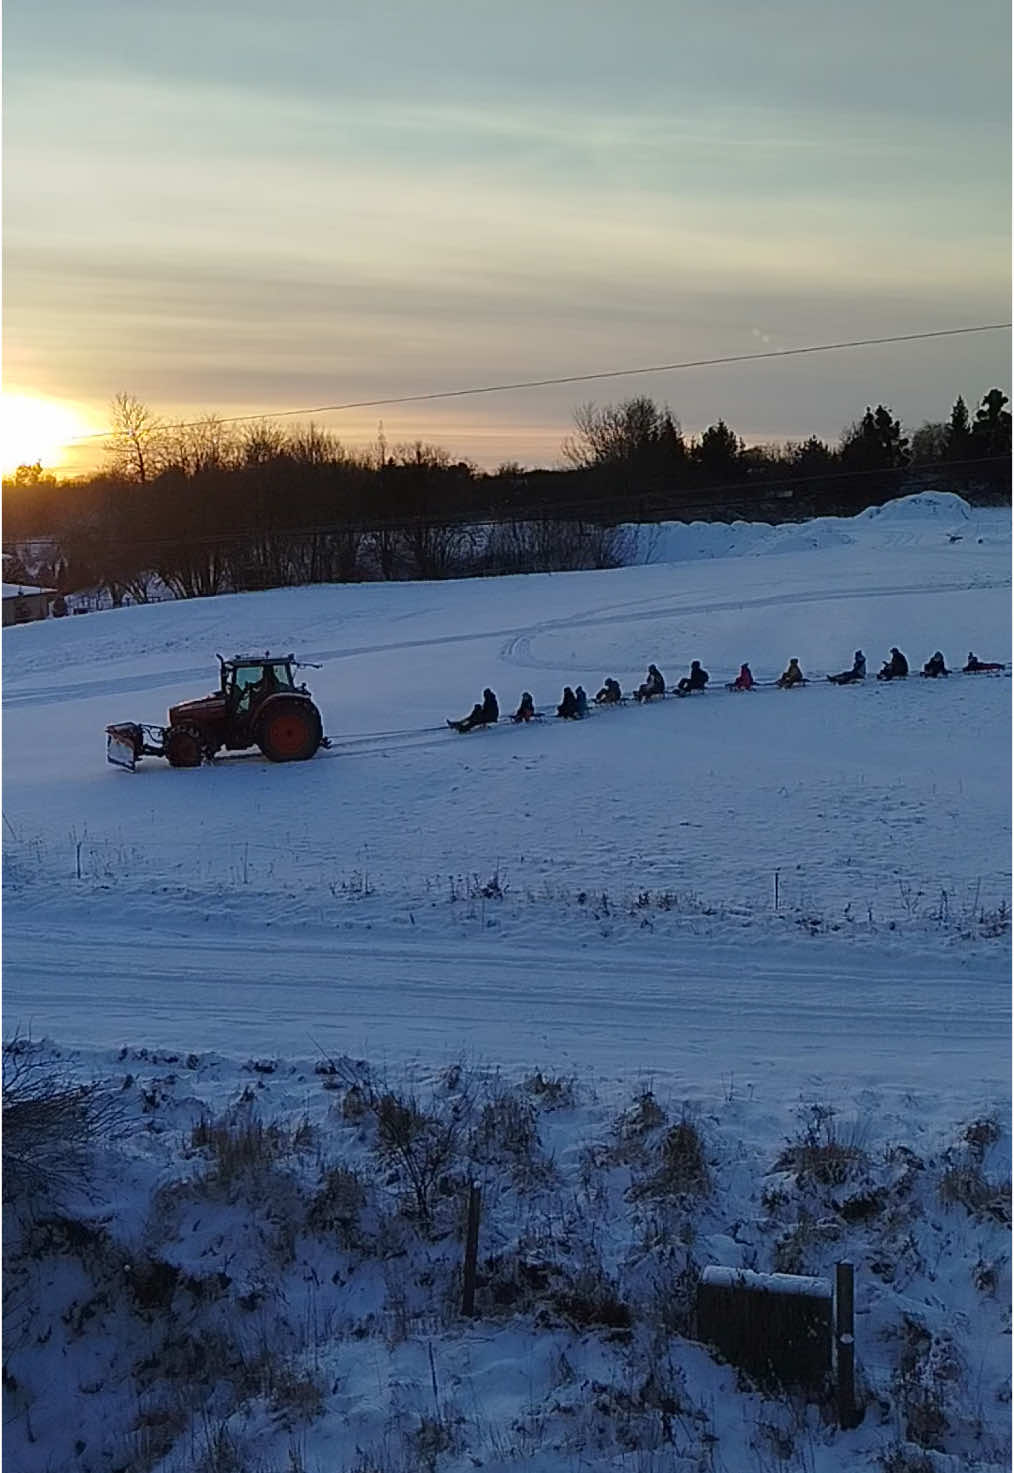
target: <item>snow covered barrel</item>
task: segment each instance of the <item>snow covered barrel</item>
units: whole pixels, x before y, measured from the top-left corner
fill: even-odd
[[[774,1380],[781,1384],[815,1388],[826,1385],[832,1369],[833,1291],[829,1279],[783,1274],[765,1274],[714,1265],[705,1269],[698,1288],[697,1313],[699,1338],[717,1348],[729,1362],[763,1380]]]

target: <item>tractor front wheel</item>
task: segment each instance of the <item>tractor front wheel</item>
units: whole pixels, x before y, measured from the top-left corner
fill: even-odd
[[[322,726],[319,713],[314,705],[307,701],[275,700],[258,725],[257,744],[267,759],[277,762],[302,761],[313,757],[322,742]]]
[[[204,744],[200,731],[192,726],[172,726],[166,734],[164,744],[165,754],[171,766],[182,768],[200,767],[204,754]]]

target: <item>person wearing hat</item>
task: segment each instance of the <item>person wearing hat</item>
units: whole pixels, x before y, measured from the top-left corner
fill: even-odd
[[[866,660],[862,650],[856,650],[851,670],[828,676],[827,680],[838,685],[858,682],[864,680],[866,673]]]
[[[877,680],[888,680],[906,678],[909,672],[909,666],[907,660],[897,647],[891,647],[890,658],[878,673]]]
[[[798,658],[792,656],[786,669],[775,683],[779,689],[787,689],[805,684],[804,676],[800,668]]]

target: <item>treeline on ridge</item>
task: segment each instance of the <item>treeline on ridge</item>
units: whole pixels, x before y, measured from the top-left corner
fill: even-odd
[[[575,414],[575,432],[563,442],[563,469],[527,469],[508,462],[489,474],[424,442],[388,447],[382,435],[368,451],[349,451],[334,435],[311,424],[287,429],[269,421],[234,426],[212,415],[186,425],[167,424],[129,394],[116,397],[104,471],[63,483],[37,465],[21,467],[3,487],[5,581],[43,582],[64,592],[95,588],[107,591],[114,604],[169,594],[180,598],[325,581],[440,577],[616,566],[632,552],[625,524],[669,520],[799,520],[817,515],[845,515],[917,490],[952,490],[980,503],[1010,501],[1011,421],[1007,396],[994,387],[984,396],[973,418],[959,396],[947,422],[924,424],[908,438],[887,407],[869,408],[832,446],[818,439],[748,447],[722,419],[696,437],[685,436],[671,410],[642,395],[605,408],[585,404]]]

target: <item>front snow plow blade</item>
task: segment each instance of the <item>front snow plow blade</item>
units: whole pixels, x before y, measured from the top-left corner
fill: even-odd
[[[107,726],[107,759],[111,764],[133,771],[142,755],[165,756],[165,728],[131,722]]]
[[[114,765],[131,770],[135,770],[140,747],[140,729],[134,724],[109,725],[106,729],[107,737],[107,761]]]

